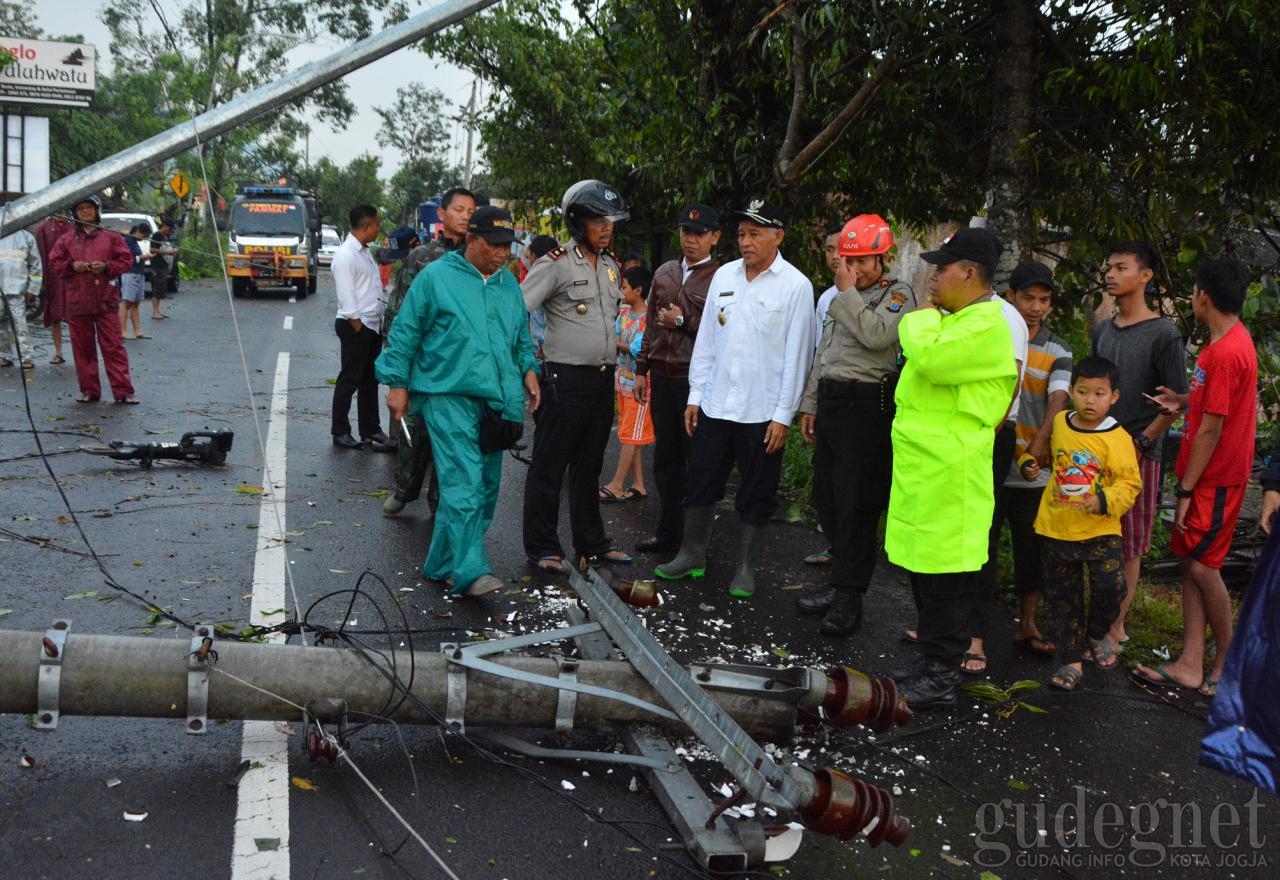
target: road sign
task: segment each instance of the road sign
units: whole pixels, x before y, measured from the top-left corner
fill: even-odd
[[[169,186],[179,199],[184,199],[190,191],[190,187],[189,182],[186,176],[182,171],[178,171],[169,179]]]
[[[96,57],[95,48],[89,44],[28,40],[0,35],[0,44],[14,59],[0,70],[0,101],[7,103],[27,103],[88,108],[96,88],[95,68]]]

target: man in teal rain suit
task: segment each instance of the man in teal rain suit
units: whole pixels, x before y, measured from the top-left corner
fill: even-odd
[[[398,420],[408,411],[423,414],[436,458],[440,500],[423,576],[449,584],[452,595],[480,596],[501,588],[503,582],[492,575],[483,538],[494,516],[501,474],[502,452],[482,453],[479,442],[481,416],[487,407],[500,411],[504,420],[522,423],[525,391],[535,412],[540,401],[539,371],[529,333],[523,298],[514,276],[503,267],[515,235],[511,214],[497,207],[479,208],[469,220],[465,250],[450,252],[423,269],[413,282],[375,367],[379,381],[389,386],[388,407]]]
[[[978,572],[988,558],[987,535],[994,510],[992,458],[996,430],[1003,424],[1018,377],[1012,334],[998,304],[992,301],[992,276],[1002,248],[997,238],[983,228],[963,228],[921,259],[934,265],[929,304],[904,317],[899,326],[899,339],[906,362],[895,392],[897,411],[891,430],[893,453],[891,489],[884,546],[889,559],[909,572],[919,615],[918,639],[925,655],[918,668],[894,674],[913,709],[954,705],[961,657],[969,644],[968,617]]]

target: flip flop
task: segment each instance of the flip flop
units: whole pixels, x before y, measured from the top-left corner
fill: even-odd
[[[24,370],[33,370],[35,365],[32,361],[26,360],[21,361],[21,368]]]
[[[986,673],[987,669],[988,658],[984,654],[980,654],[965,652],[962,656],[962,661],[959,668],[962,673],[970,675],[981,675]],[[971,662],[981,662],[983,668],[979,669],[971,669],[966,667],[965,664]]]
[[[1170,674],[1163,665],[1149,669],[1160,678],[1153,678],[1143,673],[1136,666],[1131,672],[1131,677],[1138,683],[1192,690],[1197,690],[1198,686],[1189,685],[1179,681]]]
[[[138,405],[141,401],[137,398],[133,396],[128,396],[128,397],[114,400],[114,402],[119,405]]]
[[[54,365],[59,365],[65,363],[65,358],[60,355],[56,355],[54,358],[50,359],[49,364]]]
[[[1214,697],[1216,693],[1216,688],[1219,683],[1219,679],[1212,676],[1206,676],[1203,683],[1197,690],[1202,696],[1209,697]]]
[[[1066,691],[1074,691],[1083,677],[1083,670],[1069,665],[1063,665],[1049,678],[1049,684],[1054,687]]]
[[[152,320],[162,320],[167,319],[167,316],[162,314],[154,314],[150,316]]]
[[[804,557],[803,563],[812,566],[824,566],[832,564],[833,560],[832,552],[830,546],[827,549]]]
[[[638,490],[633,487],[625,490],[618,500],[624,502],[647,498],[647,493]]]
[[[75,398],[75,402],[80,403],[93,403],[98,402],[100,398],[96,397],[92,397],[87,394],[81,394]]]
[[[559,573],[566,573],[568,568],[562,557],[554,555],[548,555],[539,557],[527,556],[527,561],[530,565],[543,571]]]
[[[0,360],[0,368],[6,368],[14,366],[14,362],[12,359],[4,358]]]
[[[1022,649],[1035,654],[1053,656],[1056,652],[1056,647],[1050,642],[1039,635],[1034,635],[1023,637],[1014,637],[1015,645]]]
[[[624,551],[616,549],[612,549],[602,554],[598,554],[582,557],[585,563],[593,567],[597,567],[602,564],[610,563],[615,564],[631,564],[635,561],[632,556]]]
[[[900,636],[900,640],[908,643],[915,644],[919,642],[918,629],[914,635],[910,630],[903,630]]]
[[[1119,653],[1108,637],[1099,640],[1089,639],[1090,651],[1090,657],[1092,661],[1099,669],[1108,670],[1116,668],[1119,662]]]
[[[602,485],[598,489],[598,497],[600,503],[616,503],[625,500],[625,491],[623,497],[620,497],[607,487]]]

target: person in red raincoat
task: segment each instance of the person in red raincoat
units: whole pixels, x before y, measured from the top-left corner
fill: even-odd
[[[137,404],[117,313],[121,295],[114,281],[133,265],[133,256],[120,233],[100,227],[100,203],[96,196],[89,196],[74,204],[71,211],[76,221],[75,230],[55,242],[50,257],[49,273],[63,279],[65,292],[64,317],[69,327],[80,392],[77,402],[96,402],[102,396],[97,353],[100,346],[110,386],[116,403]]]

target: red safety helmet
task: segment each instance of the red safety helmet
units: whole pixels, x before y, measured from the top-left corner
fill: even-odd
[[[874,214],[861,214],[848,221],[841,230],[838,248],[839,255],[843,257],[853,257],[881,255],[887,252],[893,247],[895,242],[893,234],[888,224],[881,216]]]

